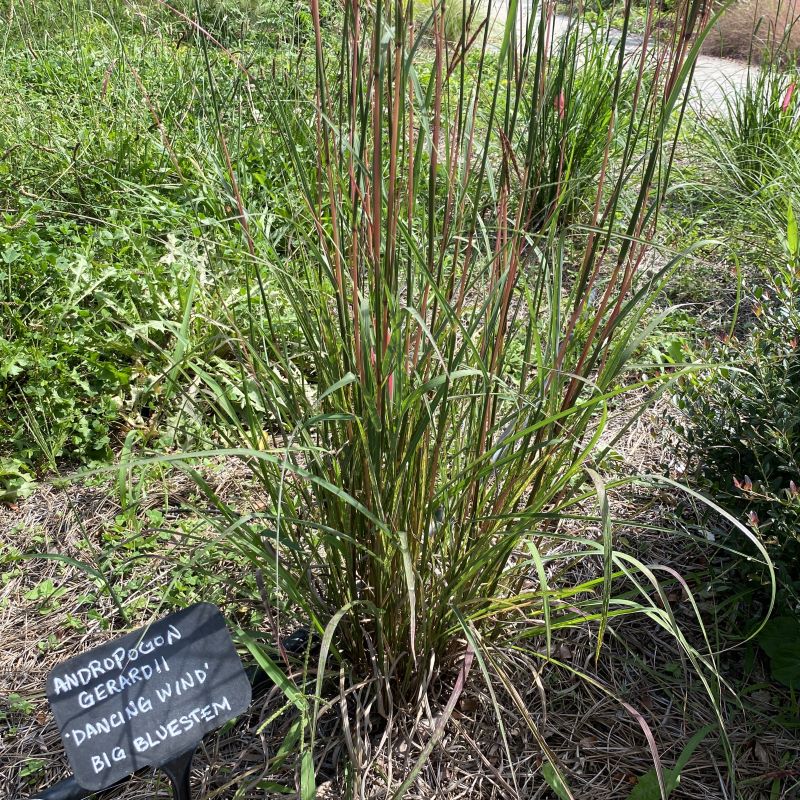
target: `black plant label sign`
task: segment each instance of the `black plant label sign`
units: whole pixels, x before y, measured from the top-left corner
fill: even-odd
[[[204,735],[243,713],[251,703],[251,686],[218,607],[201,602],[56,666],[48,675],[47,694],[76,780],[85,790],[102,790],[143,767],[159,767],[197,746]]]

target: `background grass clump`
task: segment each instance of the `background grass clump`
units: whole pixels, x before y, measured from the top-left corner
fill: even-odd
[[[757,207],[761,205],[764,209],[760,217],[771,213],[773,221],[784,217],[787,194],[797,200],[800,171],[798,156],[800,149],[800,99],[797,73],[784,71],[773,61],[749,72],[744,87],[725,98],[725,114],[703,123],[704,138],[709,158],[718,172],[716,187],[724,203],[737,204],[744,198]]]
[[[800,53],[800,28],[796,25],[800,14],[800,4],[795,0],[760,0],[753,2],[738,0],[727,8],[710,32],[704,45],[704,51],[710,55],[769,63],[778,55],[783,63],[797,64]]]

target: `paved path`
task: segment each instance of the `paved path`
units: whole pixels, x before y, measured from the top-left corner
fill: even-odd
[[[750,67],[746,63],[704,55],[700,55],[697,60],[690,99],[693,108],[701,113],[712,114],[718,114],[726,110],[725,100],[745,85]]]
[[[725,99],[745,84],[749,68],[745,63],[701,54],[697,60],[690,97],[690,104],[695,111],[706,115],[723,113],[726,108]],[[496,35],[501,35],[508,11],[509,4],[508,0],[492,1],[493,28]],[[558,39],[567,31],[570,21],[568,16],[556,15],[553,20],[553,35]],[[530,12],[530,0],[519,0],[518,14],[522,23]],[[632,54],[638,51],[642,41],[641,37],[630,35],[626,48]]]

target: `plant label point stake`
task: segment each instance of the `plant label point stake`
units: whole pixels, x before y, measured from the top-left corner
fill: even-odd
[[[171,785],[174,800],[191,800],[191,766],[197,745],[173,757],[158,768],[167,775]],[[105,791],[122,786],[130,776],[124,777],[116,783],[99,790],[84,788],[73,775],[47,788],[43,789],[28,800],[85,800],[96,795],[97,791]],[[318,636],[305,629],[299,629],[282,641],[282,646],[287,652],[297,656],[309,647],[314,651],[319,649]],[[254,691],[263,690],[274,685],[265,672],[258,667],[250,667],[245,674]],[[168,619],[173,619],[175,615],[171,615]]]
[[[252,688],[219,609],[208,603],[199,603],[55,666],[48,678],[47,693],[74,777],[74,789],[84,797],[111,787],[140,769],[153,768],[162,770],[170,780],[175,800],[191,800],[190,773],[193,755],[203,736],[246,712],[252,700]]]
[[[193,748],[169,762],[161,767],[161,771],[165,773],[169,779],[172,787],[173,796],[173,800],[191,800],[191,769],[195,748]]]

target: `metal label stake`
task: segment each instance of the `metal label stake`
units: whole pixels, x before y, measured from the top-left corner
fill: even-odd
[[[177,757],[160,768],[168,777],[172,786],[173,794],[173,800],[191,800],[191,770],[192,762],[195,752],[195,747],[193,749]]]
[[[193,748],[159,768],[168,778],[171,784],[173,800],[191,800],[191,766],[197,748]],[[74,777],[70,777],[34,796],[29,800],[85,800],[120,787],[128,780],[126,778],[113,786],[100,791],[88,790],[80,786]]]
[[[33,796],[29,800],[83,800],[106,792],[110,793],[124,784],[130,778],[129,774],[112,783],[96,788],[86,788],[80,784],[74,775],[67,778]],[[166,764],[156,766],[168,777],[172,790],[173,800],[191,800],[191,765],[198,745],[169,760]],[[319,648],[319,637],[305,629],[299,629],[281,642],[284,649],[293,655],[298,655],[308,648],[313,652]],[[258,667],[252,666],[243,674],[248,685],[243,710],[249,706],[251,694],[251,684],[260,694],[273,685],[269,676]],[[231,713],[231,717],[241,713],[237,707],[237,714]],[[221,718],[220,723],[226,721]]]

